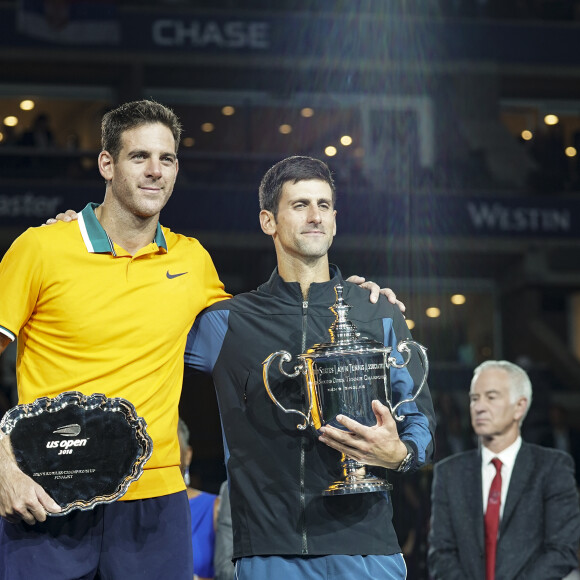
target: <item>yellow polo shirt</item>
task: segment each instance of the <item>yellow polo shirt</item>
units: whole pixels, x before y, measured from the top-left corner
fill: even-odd
[[[133,483],[123,498],[127,500],[160,496],[185,489],[179,468],[180,458],[177,437],[178,406],[183,378],[183,356],[188,332],[199,312],[211,304],[230,297],[225,291],[209,255],[197,240],[174,233],[158,224],[155,240],[133,256],[111,241],[93,213],[97,204],[89,204],[81,213],[78,221],[29,229],[16,239],[0,263],[0,332],[18,341],[17,372],[19,403],[29,403],[39,397],[53,397],[65,391],[79,391],[85,394],[100,393],[129,400],[146,421],[153,444],[153,452],[140,479]]]

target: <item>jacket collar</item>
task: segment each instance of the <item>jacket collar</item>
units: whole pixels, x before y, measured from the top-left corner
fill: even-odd
[[[278,269],[276,266],[269,280],[258,288],[257,290],[285,298],[291,301],[303,301],[300,285],[298,282],[285,282],[278,273]],[[314,283],[310,286],[307,300],[310,302],[316,302],[321,301],[327,303],[331,296],[331,305],[334,301],[335,297],[334,287],[338,284],[345,284],[341,274],[337,266],[330,264],[330,281],[319,283]]]
[[[533,457],[530,446],[523,441],[516,457],[509,484],[503,515],[500,524],[500,536],[502,531],[507,525],[516,507],[520,500],[524,495],[524,491],[533,475],[534,467]]]
[[[484,550],[484,529],[482,500],[481,457],[481,449],[470,452],[470,456],[471,460],[466,463],[464,472],[461,477],[462,481],[461,487],[466,495],[466,504],[469,513],[465,514],[466,519],[475,523],[474,532],[478,546],[483,554]]]
[[[115,256],[114,244],[98,220],[95,214],[95,209],[101,204],[93,203],[88,203],[86,207],[80,212],[78,219],[80,231],[88,253],[110,253]],[[159,248],[163,248],[167,252],[168,250],[166,240],[160,224],[158,222],[155,236],[153,241]]]

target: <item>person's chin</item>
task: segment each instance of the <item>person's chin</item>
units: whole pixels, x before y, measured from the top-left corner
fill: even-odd
[[[140,217],[147,218],[153,217],[159,214],[165,205],[168,200],[163,200],[159,199],[154,201],[150,203],[144,204],[139,208],[140,212],[139,213]]]
[[[474,431],[476,435],[480,436],[484,436],[488,435],[488,437],[491,433],[491,427],[489,424],[485,423],[478,423],[480,424],[476,424],[472,425]]]

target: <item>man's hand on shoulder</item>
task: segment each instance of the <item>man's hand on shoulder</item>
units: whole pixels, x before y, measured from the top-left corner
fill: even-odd
[[[402,313],[405,313],[406,308],[403,302],[397,299],[396,295],[392,289],[388,288],[380,288],[379,285],[371,281],[368,281],[363,277],[357,275],[353,275],[346,279],[346,280],[357,285],[362,288],[367,289],[370,293],[370,298],[371,303],[377,303],[380,294],[384,295],[388,300],[391,303],[398,306]]]
[[[8,436],[2,435],[0,439],[0,516],[12,523],[17,523],[22,520],[28,524],[45,521],[48,513],[57,513],[61,511],[60,506],[47,494],[45,490],[32,479],[20,470],[14,457]]]
[[[57,214],[56,218],[49,218],[43,225],[50,225],[56,223],[60,221],[68,222],[78,220],[78,213],[70,209],[65,211],[67,212]]]

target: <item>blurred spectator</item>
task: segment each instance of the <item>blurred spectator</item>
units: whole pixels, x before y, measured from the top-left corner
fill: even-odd
[[[30,147],[34,147],[40,149],[46,149],[54,147],[54,138],[48,115],[44,113],[40,113],[35,119],[31,127],[23,133],[20,139],[20,145]]]
[[[19,140],[15,127],[11,126],[3,125],[0,128],[0,133],[2,134],[2,138],[0,141],[0,146],[7,147],[13,146],[17,145]]]
[[[549,420],[550,424],[549,429],[540,441],[540,444],[567,452],[573,457],[575,464],[575,475],[577,484],[580,486],[580,431],[576,428],[570,425],[568,413],[565,407],[559,403],[555,403],[550,406],[549,413]]]
[[[474,443],[467,426],[463,424],[463,418],[465,414],[459,406],[452,393],[444,391],[437,395],[435,406],[437,417],[437,428],[435,436],[435,461],[438,461],[453,454],[461,452],[474,447]]]
[[[194,579],[199,580],[210,580],[214,578],[214,570],[213,566],[215,546],[215,535],[217,524],[217,518],[220,502],[217,495],[204,492],[190,487],[189,468],[193,454],[192,448],[189,444],[189,429],[183,420],[179,418],[178,429],[178,435],[181,457],[181,469],[187,489],[191,514],[192,538],[194,561]]]
[[[220,487],[219,498],[220,502],[217,523],[214,560],[214,569],[215,573],[214,580],[234,580],[235,570],[232,560],[233,554],[233,534],[228,482],[224,481]]]
[[[562,126],[558,124],[551,126],[547,126],[536,132],[532,143],[531,152],[537,164],[538,169],[530,174],[530,188],[539,193],[560,192],[564,189],[569,177],[569,168],[568,159],[565,154],[565,143]]]

